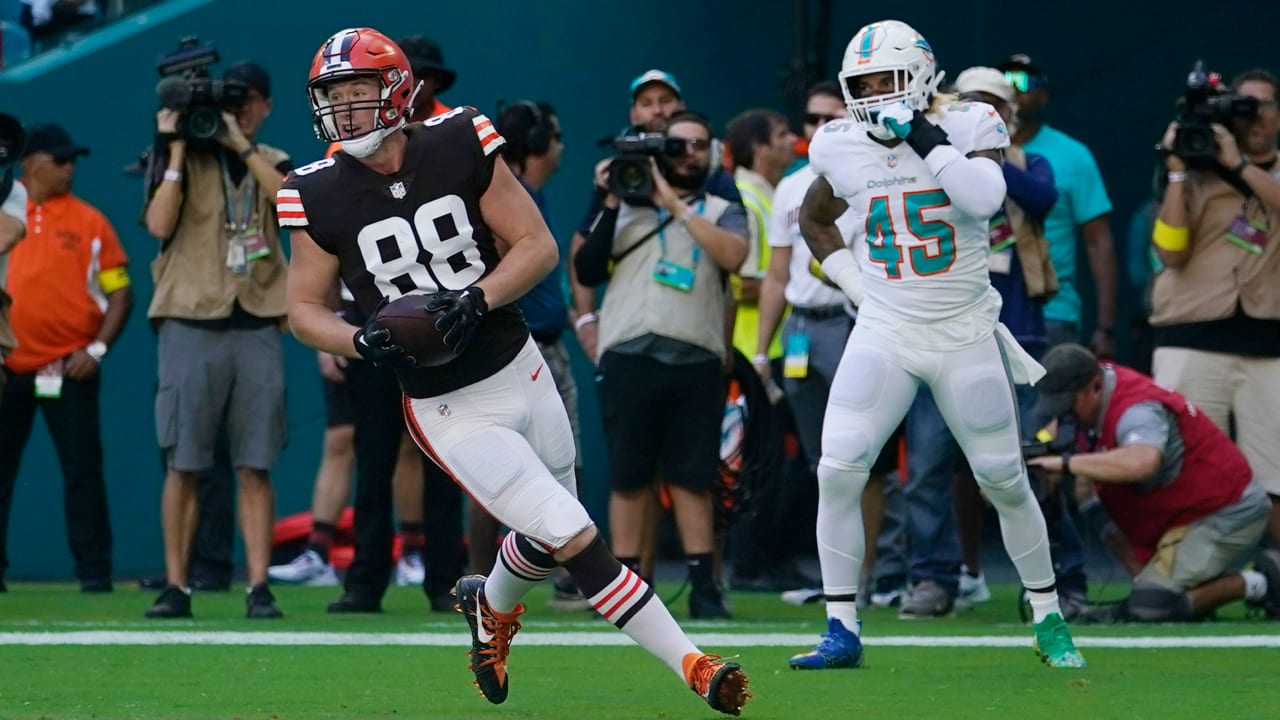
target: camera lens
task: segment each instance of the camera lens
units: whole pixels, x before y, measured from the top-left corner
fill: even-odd
[[[220,129],[221,119],[219,112],[216,108],[202,107],[192,109],[188,115],[186,124],[188,136],[194,139],[211,139],[215,137]]]
[[[627,163],[618,168],[618,181],[621,187],[628,191],[635,191],[642,187],[648,178],[643,165],[632,163]]]

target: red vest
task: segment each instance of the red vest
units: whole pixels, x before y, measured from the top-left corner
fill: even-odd
[[[1178,393],[1161,388],[1146,376],[1124,367],[1104,364],[1114,371],[1117,380],[1102,425],[1097,452],[1117,448],[1115,431],[1122,414],[1135,403],[1156,400],[1173,414],[1184,445],[1184,456],[1180,474],[1169,484],[1155,491],[1145,491],[1130,483],[1096,483],[1098,496],[1134,551],[1136,558],[1145,564],[1155,552],[1160,539],[1167,530],[1189,524],[1239,500],[1252,478],[1252,472],[1242,454],[1224,433],[1198,409]]]

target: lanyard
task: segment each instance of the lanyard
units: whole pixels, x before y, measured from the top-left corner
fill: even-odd
[[[657,234],[660,247],[660,257],[666,259],[665,229],[664,221],[666,216],[666,210],[659,209],[658,213],[660,225]],[[691,269],[696,270],[699,259],[700,259],[701,249],[700,245],[695,241],[694,244]],[[701,215],[705,208],[705,198],[701,198],[696,209],[696,214]]]
[[[224,153],[219,153],[219,162],[223,181],[226,210],[226,219],[228,228],[235,232],[242,233],[248,229],[256,196],[256,181],[251,170],[246,168],[245,188],[242,221],[236,225],[235,190],[232,184]]]

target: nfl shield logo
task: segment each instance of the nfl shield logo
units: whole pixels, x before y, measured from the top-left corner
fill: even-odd
[[[887,167],[892,168],[896,167],[898,160],[896,154],[887,154],[886,159]]]
[[[402,199],[406,196],[406,190],[404,184],[401,182],[396,182],[389,187],[389,190],[392,196],[397,200]]]

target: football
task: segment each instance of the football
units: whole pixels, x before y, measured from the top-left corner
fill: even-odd
[[[388,303],[377,313],[377,323],[391,332],[391,343],[404,347],[406,354],[414,357],[419,367],[433,367],[445,364],[455,359],[456,355],[444,342],[444,333],[436,329],[435,325],[440,313],[425,309],[432,296],[421,294],[410,294]]]

